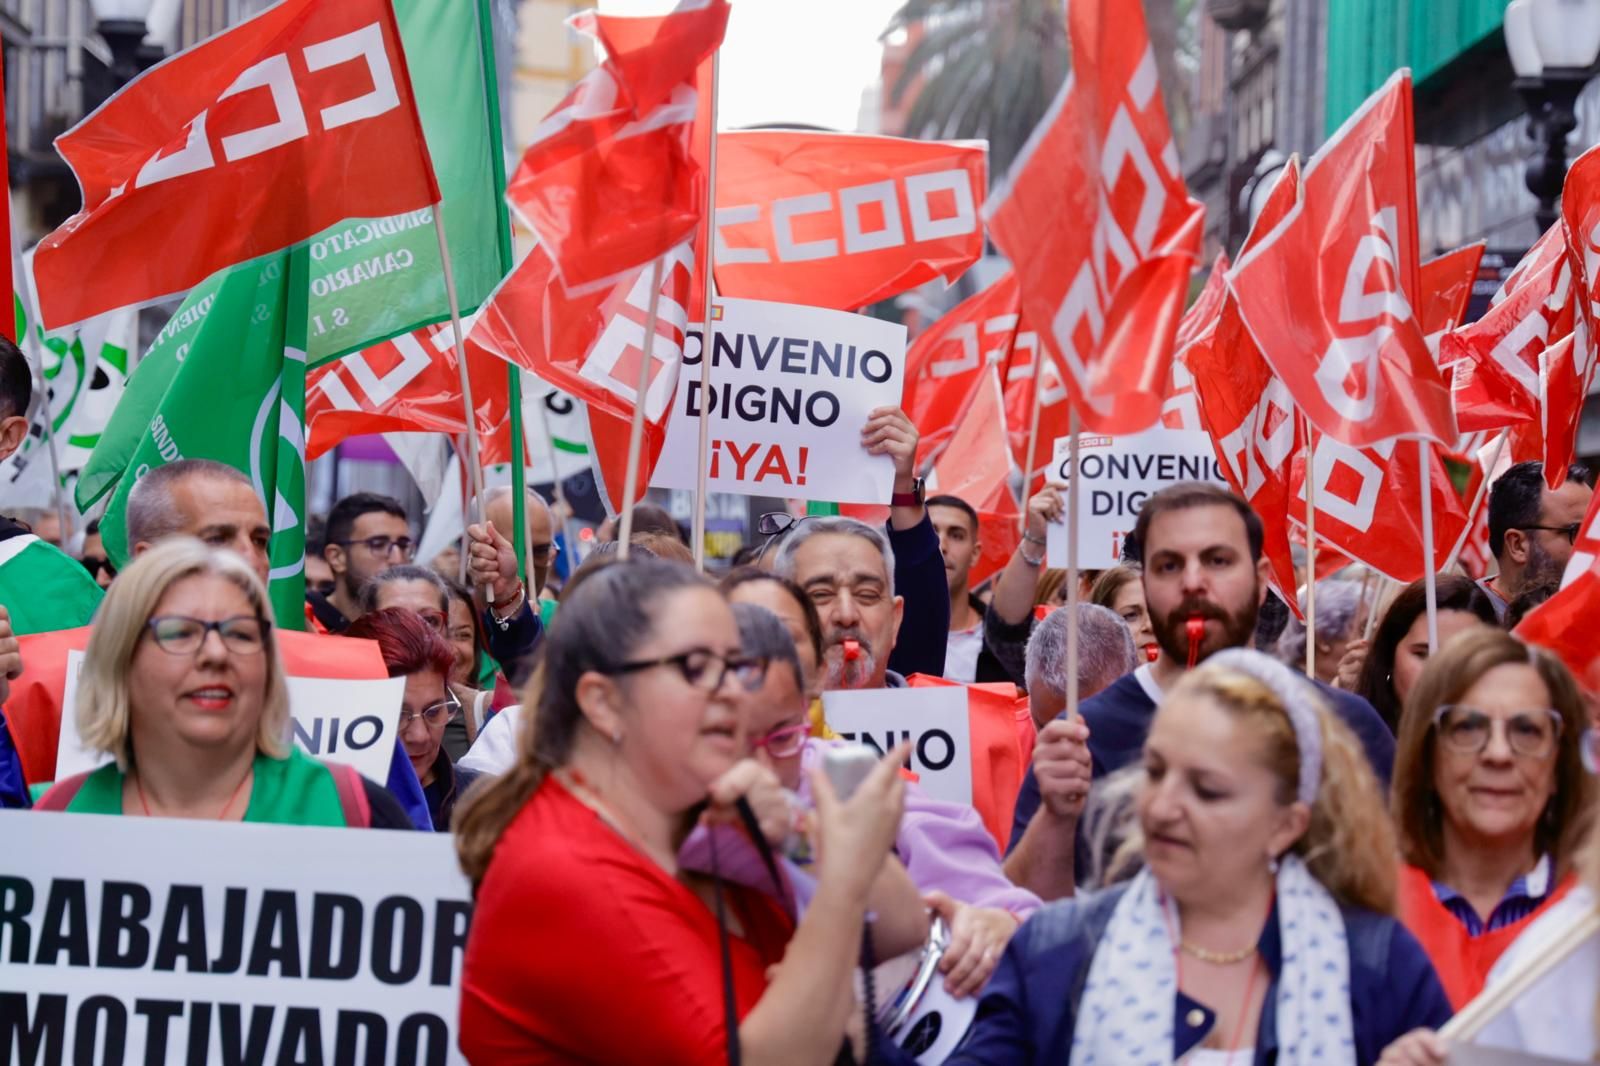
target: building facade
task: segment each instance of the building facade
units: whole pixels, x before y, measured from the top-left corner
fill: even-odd
[[[1207,259],[1222,250],[1235,253],[1248,228],[1248,213],[1240,199],[1256,173],[1268,171],[1291,153],[1309,154],[1321,140],[1324,120],[1323,60],[1328,0],[1196,0],[1198,67],[1191,97],[1190,124],[1183,141],[1183,161],[1190,192],[1207,206]]]
[[[1395,69],[1410,67],[1414,80],[1420,249],[1425,256],[1485,240],[1489,255],[1509,269],[1538,237],[1537,200],[1525,185],[1525,164],[1542,150],[1530,134],[1524,105],[1512,86],[1514,75],[1505,45],[1503,23],[1505,0],[1328,0],[1326,133],[1332,133]],[[1569,140],[1570,159],[1600,142],[1600,81],[1589,82],[1578,102],[1579,126]],[[1592,459],[1600,455],[1600,397],[1591,390],[1579,434],[1578,455]]]

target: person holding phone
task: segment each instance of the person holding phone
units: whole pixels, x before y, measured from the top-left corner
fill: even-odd
[[[859,957],[870,894],[894,839],[904,801],[899,750],[883,760],[848,802],[839,802],[825,778],[815,774],[817,888],[798,923],[769,895],[685,870],[679,849],[696,824],[741,824],[738,803],[746,802],[764,838],[782,840],[792,828],[792,813],[774,776],[744,756],[744,726],[733,692],[762,679],[766,664],[744,654],[730,607],[706,580],[687,567],[648,558],[600,566],[569,586],[527,696],[534,727],[521,731],[515,767],[468,799],[455,818],[459,854],[477,899],[462,975],[460,1046],[468,1061],[701,1064],[739,1058],[743,1063],[829,1064],[838,1056],[855,1002],[850,977]]]

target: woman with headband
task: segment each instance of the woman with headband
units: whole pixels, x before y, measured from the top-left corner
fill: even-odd
[[[1451,1010],[1426,954],[1391,915],[1395,900],[1394,838],[1377,785],[1355,737],[1287,667],[1256,652],[1230,649],[1213,655],[1169,692],[1157,712],[1144,749],[1144,779],[1137,803],[1144,869],[1130,883],[1044,907],[1017,932],[985,991],[974,1026],[949,1065],[1061,1063],[1084,1066],[1130,1063],[1247,1064],[1374,1063],[1388,1044],[1418,1026],[1437,1027]]]

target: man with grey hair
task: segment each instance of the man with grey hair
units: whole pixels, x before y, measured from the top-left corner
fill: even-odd
[[[130,555],[135,558],[166,537],[182,534],[197,537],[209,546],[234,551],[250,564],[264,584],[269,580],[270,565],[268,554],[272,530],[264,507],[247,475],[234,468],[211,459],[181,459],[150,470],[136,481],[128,496],[125,519],[126,541]]]
[[[889,657],[901,628],[905,602],[894,588],[895,558],[887,535],[880,529],[850,517],[816,517],[798,523],[784,540],[773,563],[774,572],[797,583],[817,607],[824,628],[824,689],[905,687],[905,678],[889,668]]]
[[[1078,664],[1079,699],[1089,699],[1138,666],[1138,659],[1132,635],[1125,621],[1114,611],[1098,605],[1081,603],[1077,605],[1079,627]],[[1071,614],[1064,608],[1052,612],[1034,627],[1026,648],[1026,685],[1032,717],[1041,731],[1066,708],[1067,673],[1067,638]]]

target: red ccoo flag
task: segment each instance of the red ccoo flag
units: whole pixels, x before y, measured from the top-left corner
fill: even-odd
[[[42,320],[49,329],[184,291],[225,267],[288,247],[346,218],[388,216],[435,205],[440,197],[413,96],[390,0],[284,0],[253,18],[161,63],[140,76],[55,142],[82,189],[83,208],[39,244],[35,261]]]
[[[1390,79],[1315,155],[1304,172],[1301,201],[1255,247],[1243,253],[1229,277],[1230,287],[1257,345],[1312,423],[1334,439],[1359,447],[1402,436],[1422,436],[1453,443],[1457,435],[1448,386],[1428,349],[1417,307],[1419,280],[1410,73],[1404,70]]]
[[[695,237],[706,203],[704,152],[696,143],[709,119],[710,64],[701,60],[719,45],[727,14],[724,4],[698,4],[688,0],[663,17],[638,19],[625,34],[598,16],[583,16],[577,24],[604,38],[603,25],[612,26],[612,44],[623,49],[587,75],[539,124],[507,189],[507,199],[537,237],[564,285],[575,294],[598,289]],[[691,51],[676,50],[685,38],[698,42]]]
[[[452,330],[447,322],[392,339],[310,371],[307,376],[305,414],[307,460],[315,459],[352,435],[400,432],[462,433],[466,426]],[[477,413],[476,424],[485,449],[484,465],[490,465],[489,451],[510,453],[497,439],[509,433],[509,385],[506,364],[470,341],[466,346],[470,381]]]
[[[1018,158],[1004,191],[987,208],[992,237],[1012,262],[1021,284],[1023,316],[1038,328],[1043,350],[1055,364],[1086,430],[1113,433],[1140,431],[1158,420],[1169,377],[1168,367],[1191,273],[1200,251],[1203,208],[1188,196],[1161,96],[1141,5],[1120,0],[1070,0],[1068,16],[1073,72]],[[1039,438],[1047,443],[1066,432],[1066,408],[1043,422]]]
[[[951,309],[917,338],[907,353],[903,407],[920,432],[917,462],[919,470],[946,448],[990,365],[1004,370],[1010,359],[1019,324],[1018,292],[1014,275],[1008,272],[995,283]]]
[[[1007,483],[1012,464],[1003,411],[1003,399],[997,370],[990,366],[983,367],[966,412],[934,470],[937,493],[954,495],[968,502],[979,513],[979,536],[983,552],[969,574],[969,584],[978,585],[1005,565],[1021,539],[1018,520],[1021,513]]]

